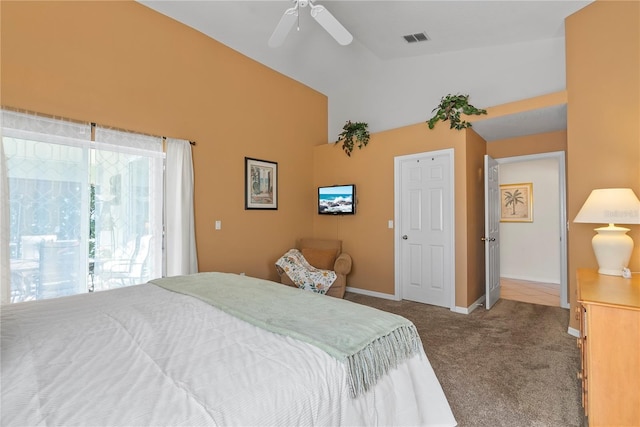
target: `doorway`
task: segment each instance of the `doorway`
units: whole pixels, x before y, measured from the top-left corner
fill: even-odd
[[[559,287],[559,306],[569,308],[568,293],[567,262],[566,197],[565,152],[553,152],[524,156],[496,159],[500,167],[500,183],[533,182],[534,219],[532,223],[502,223],[500,233],[501,277],[512,285],[528,286],[540,282],[538,290],[543,293],[553,293],[553,284]]]

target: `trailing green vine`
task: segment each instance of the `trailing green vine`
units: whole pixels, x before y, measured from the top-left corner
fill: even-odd
[[[429,128],[433,129],[435,125],[438,121],[450,121],[450,128],[459,130],[473,126],[470,122],[461,119],[461,114],[470,115],[478,115],[487,114],[486,109],[479,109],[468,103],[469,95],[463,95],[459,94],[455,95],[449,94],[441,98],[440,104],[431,111],[436,113],[434,116],[427,121]]]
[[[343,127],[343,131],[339,135],[336,144],[342,141],[342,148],[346,154],[350,157],[352,152],[356,145],[360,149],[368,144],[370,137],[368,129],[368,124],[363,122],[355,122],[347,121]]]

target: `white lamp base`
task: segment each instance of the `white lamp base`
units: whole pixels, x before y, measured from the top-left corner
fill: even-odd
[[[622,276],[623,269],[627,267],[632,253],[634,244],[632,238],[626,234],[630,229],[609,224],[609,226],[594,229],[597,233],[592,240],[592,245],[599,267],[598,273],[606,275]]]

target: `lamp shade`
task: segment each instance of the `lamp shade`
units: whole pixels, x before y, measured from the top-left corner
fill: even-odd
[[[600,224],[605,223],[609,226],[594,229],[597,233],[592,240],[592,246],[599,266],[598,273],[608,275],[623,275],[623,271],[628,265],[634,244],[632,238],[625,234],[630,229],[616,226],[613,224],[640,224],[640,201],[632,190],[627,188],[611,188],[609,189],[596,189],[592,191],[574,220],[577,223],[595,223]]]
[[[608,188],[606,189],[597,189],[593,190],[573,221],[577,223],[636,224],[640,224],[640,201],[631,188]]]

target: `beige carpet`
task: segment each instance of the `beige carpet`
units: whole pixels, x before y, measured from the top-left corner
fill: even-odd
[[[347,292],[345,299],[402,315],[414,322],[419,332],[429,359],[448,399],[459,426],[582,426],[584,421],[580,400],[580,385],[576,377],[580,361],[575,338],[567,334],[569,313],[566,309],[507,300],[500,300],[490,311],[480,308],[468,315],[456,314],[447,309],[408,301],[392,301]]]

